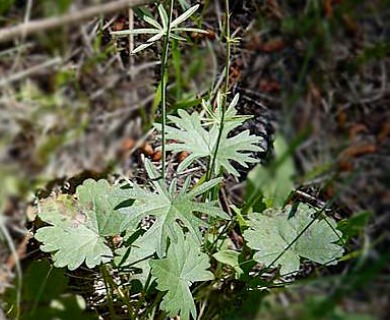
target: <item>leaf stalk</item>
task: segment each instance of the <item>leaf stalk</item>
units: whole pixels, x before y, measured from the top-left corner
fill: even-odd
[[[225,0],[226,13],[225,14],[225,32],[226,46],[225,79],[222,97],[222,106],[221,119],[219,131],[215,147],[214,153],[207,170],[206,177],[206,181],[208,181],[213,177],[213,173],[215,169],[216,161],[217,156],[221,141],[224,128],[224,124],[226,109],[226,105],[227,97],[229,86],[230,60],[231,52],[230,29],[230,15],[229,0]]]
[[[169,52],[169,41],[171,29],[171,25],[173,9],[174,0],[170,0],[169,11],[169,18],[167,24],[167,31],[165,35],[164,46],[162,54],[161,73],[161,97],[162,119],[162,164],[161,175],[164,182],[166,178],[165,176],[166,170],[166,136],[165,131],[167,116],[167,105],[166,101],[167,85],[167,79],[165,78],[165,74],[167,67],[168,58]]]

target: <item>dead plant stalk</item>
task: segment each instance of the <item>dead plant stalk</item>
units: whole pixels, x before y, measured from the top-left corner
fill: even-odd
[[[66,25],[76,24],[84,20],[90,19],[97,15],[111,13],[129,7],[134,7],[152,2],[150,0],[119,0],[93,6],[76,12],[71,12],[60,16],[27,22],[11,27],[0,29],[0,43],[9,41],[17,37],[22,36],[24,37],[35,33],[57,28]]]

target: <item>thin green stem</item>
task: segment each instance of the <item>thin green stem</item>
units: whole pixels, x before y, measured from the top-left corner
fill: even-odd
[[[169,51],[169,41],[170,41],[169,37],[171,30],[171,25],[173,9],[174,0],[170,0],[169,13],[169,17],[167,27],[167,32],[165,38],[164,46],[162,54],[161,73],[161,96],[162,118],[162,164],[161,175],[163,180],[165,181],[166,157],[166,135],[165,133],[167,113],[166,97],[167,85],[167,80],[165,76],[167,66]]]
[[[115,312],[112,294],[112,287],[111,287],[109,279],[110,279],[111,275],[110,275],[106,265],[102,264],[100,267],[100,271],[103,277],[103,279],[106,291],[107,291],[107,298],[110,315],[111,318],[113,319],[117,319],[117,316]]]
[[[151,281],[151,273],[149,272],[148,276],[143,289],[140,294],[140,297],[137,304],[135,311],[135,315],[137,316],[143,303],[146,301],[146,297],[148,288]],[[145,318],[147,313],[145,312],[144,316],[140,319],[144,319]]]
[[[226,58],[225,75],[225,79],[222,98],[222,102],[221,109],[222,107],[221,117],[221,121],[218,135],[214,152],[206,174],[206,181],[208,181],[212,178],[216,163],[216,159],[218,152],[223,132],[224,128],[224,122],[226,110],[226,103],[229,85],[230,58],[231,53],[230,30],[230,17],[229,0],[225,0],[226,13],[225,14],[225,27],[226,49]]]
[[[161,301],[165,293],[160,291],[158,291],[157,295],[153,302],[150,306],[148,306],[147,310],[146,310],[144,315],[141,320],[146,319],[146,318],[150,312],[154,312],[153,311]],[[159,320],[160,318],[164,319],[166,318],[165,314],[166,313],[161,310],[161,313],[158,318]]]

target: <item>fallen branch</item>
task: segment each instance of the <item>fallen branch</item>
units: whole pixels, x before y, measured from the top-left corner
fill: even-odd
[[[77,23],[81,21],[89,19],[97,15],[114,12],[125,8],[139,6],[151,2],[151,0],[118,0],[107,3],[90,7],[83,10],[68,13],[61,16],[32,21],[15,26],[6,28],[0,30],[0,43],[9,41],[19,36],[27,36],[31,34],[57,28],[65,25],[69,25]]]
[[[38,65],[32,67],[26,70],[22,70],[21,72],[11,74],[10,76],[3,76],[3,77],[0,81],[0,88],[8,85],[14,82],[18,81],[22,79],[40,72],[45,69],[55,66],[61,63],[62,62],[61,58],[57,57],[55,58]]]

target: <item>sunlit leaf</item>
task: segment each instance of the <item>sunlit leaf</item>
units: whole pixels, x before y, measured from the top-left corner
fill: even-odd
[[[143,18],[145,22],[146,22],[158,29],[162,30],[163,28],[157,21],[146,15]]]
[[[210,266],[209,257],[200,251],[200,247],[196,240],[188,234],[185,238],[179,231],[177,242],[170,245],[166,258],[158,260],[151,260],[150,263],[152,275],[157,278],[157,289],[161,291],[168,291],[164,297],[160,306],[162,310],[166,311],[171,316],[179,315],[182,320],[190,320],[190,313],[194,319],[197,319],[197,313],[190,289],[192,283],[200,281],[208,281],[214,278],[213,274],[207,270]]]
[[[316,211],[305,204],[301,204],[296,213],[292,218],[288,219],[288,214],[291,208],[289,205],[284,209],[269,209],[262,213],[249,213],[250,225],[249,229],[244,232],[244,237],[247,242],[249,247],[255,250],[254,259],[258,262],[268,266],[274,267],[281,265],[280,274],[295,274],[299,269],[301,257],[322,264],[337,264],[337,259],[342,256],[344,249],[339,245],[335,243],[341,239],[342,233],[336,227],[336,223],[332,218],[328,217],[320,220],[314,217]],[[298,235],[308,226],[301,236]]]
[[[48,223],[50,226],[39,228],[35,234],[35,238],[42,243],[41,250],[45,252],[53,252],[54,265],[58,267],[68,267],[71,271],[77,268],[84,262],[90,268],[111,260],[113,255],[111,250],[107,244],[105,238],[107,236],[112,236],[120,233],[120,228],[126,218],[114,209],[118,204],[127,199],[127,196],[125,191],[116,186],[110,186],[106,180],[95,181],[91,179],[87,179],[82,185],[78,187],[76,193],[78,197],[78,202],[73,196],[67,195],[62,195],[55,198],[48,198],[41,201],[39,205],[38,215],[40,219]]]
[[[196,12],[199,7],[199,5],[196,5],[190,8],[174,20],[173,20],[171,24],[171,28],[173,28],[177,26],[186,20],[192,15]]]
[[[117,36],[126,36],[130,34],[157,34],[161,32],[159,29],[148,29],[144,28],[146,29],[137,29],[127,30],[115,31],[111,32],[112,35]]]
[[[235,251],[230,249],[226,249],[218,251],[212,256],[218,261],[224,264],[231,266],[236,271],[237,277],[238,279],[243,272],[243,271],[240,267],[239,260],[240,252]]]
[[[215,218],[229,219],[229,217],[225,212],[215,205],[215,202],[201,203],[194,201],[195,197],[211,189],[219,183],[222,179],[214,179],[203,184],[187,193],[184,187],[179,194],[172,188],[166,188],[163,183],[162,179],[158,179],[158,173],[152,163],[146,160],[145,164],[149,176],[153,182],[153,191],[146,190],[135,184],[132,189],[127,189],[127,196],[131,199],[135,200],[132,206],[125,208],[119,209],[127,218],[123,225],[122,229],[137,226],[143,218],[152,216],[156,219],[151,228],[146,231],[145,238],[152,232],[156,241],[154,250],[160,258],[165,254],[167,245],[168,238],[175,243],[177,240],[177,236],[174,228],[180,224],[184,225],[200,244],[201,238],[200,227],[207,227],[207,223],[196,216],[195,213],[203,213]]]
[[[166,149],[176,152],[186,151],[190,154],[185,160],[181,162],[178,168],[179,172],[185,170],[189,166],[197,159],[201,158],[212,159],[216,151],[219,131],[219,124],[216,120],[208,130],[202,123],[203,118],[195,111],[190,114],[183,110],[178,110],[178,116],[167,116],[173,122],[176,127],[170,126],[166,126],[166,139],[176,141],[168,144]],[[227,122],[222,133],[215,164],[215,174],[219,173],[221,169],[225,169],[229,173],[235,175],[240,175],[231,162],[236,162],[242,166],[247,167],[247,163],[255,163],[260,160],[251,157],[251,152],[262,151],[258,145],[260,137],[252,135],[247,130],[233,136],[229,135],[230,131],[239,126],[246,120],[242,118],[237,117],[234,121]],[[227,116],[232,119],[237,113],[234,108],[227,109]],[[161,125],[156,124],[157,128],[161,129]]]
[[[158,7],[159,14],[162,22],[163,29],[167,31],[168,25],[169,18],[167,13],[165,9],[163,4],[160,4]]]
[[[120,37],[126,36],[132,34],[136,35],[139,34],[155,34],[151,37],[145,43],[139,46],[130,53],[135,54],[147,48],[155,42],[160,40],[163,36],[167,36],[171,39],[182,41],[186,41],[186,38],[174,33],[179,32],[188,32],[207,33],[206,31],[196,28],[178,27],[178,25],[186,20],[198,9],[199,5],[195,5],[186,11],[171,23],[169,33],[168,30],[169,18],[168,14],[165,9],[163,4],[158,4],[158,10],[161,22],[161,24],[149,16],[145,14],[142,15],[145,22],[154,27],[155,28],[135,29],[123,30],[119,31],[115,31],[111,32],[112,35]]]

